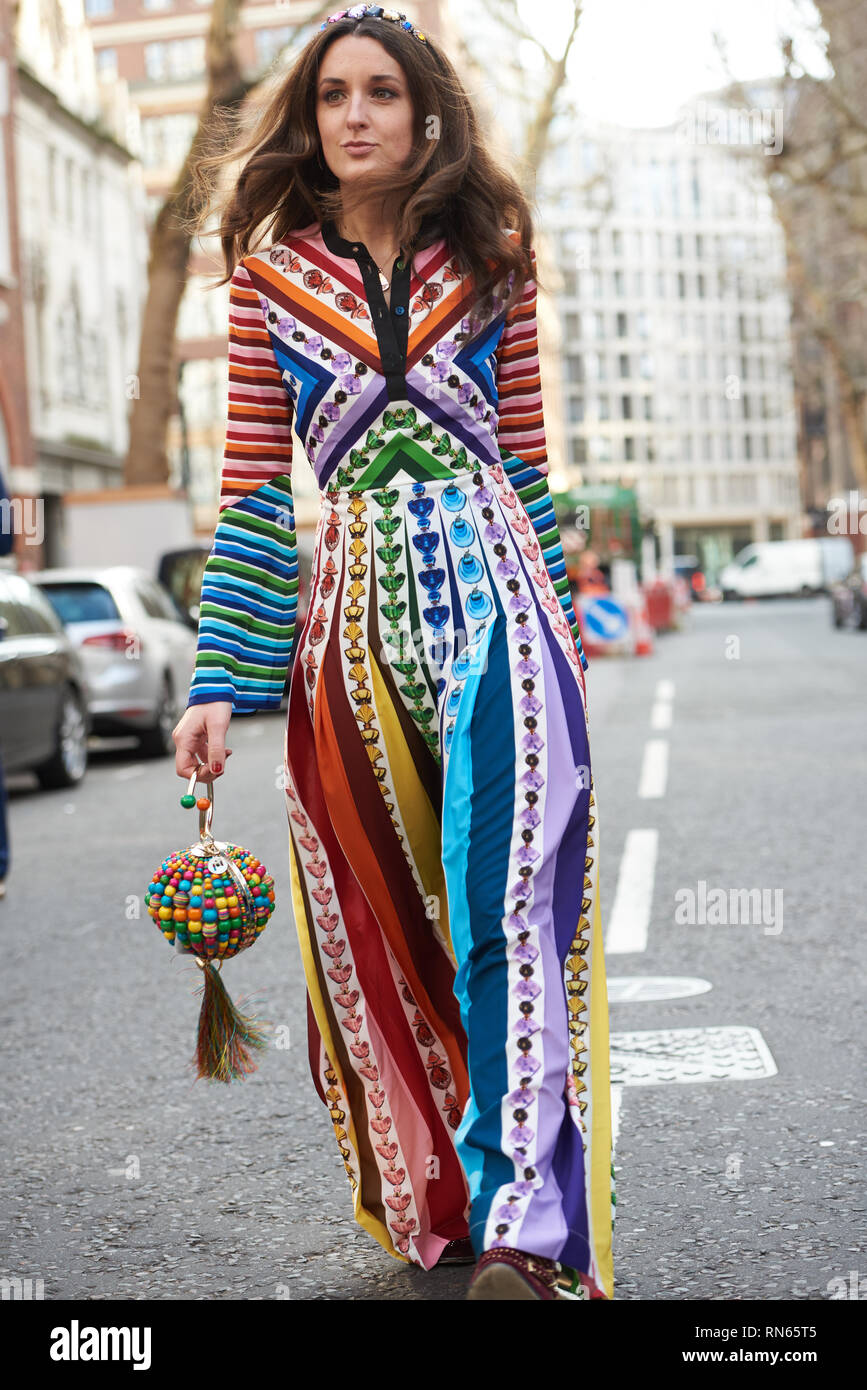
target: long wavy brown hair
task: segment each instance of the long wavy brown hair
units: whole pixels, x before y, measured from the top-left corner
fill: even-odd
[[[248,136],[201,157],[194,169],[195,231],[201,233],[214,214],[214,191],[226,166],[241,163],[240,175],[216,206],[226,274],[215,284],[226,284],[239,260],[256,248],[284,240],[293,232],[318,221],[342,219],[356,204],[344,195],[322,154],[316,112],[320,65],[330,45],[346,33],[373,37],[401,66],[409,88],[414,115],[412,152],[400,169],[359,182],[358,197],[366,201],[380,199],[398,209],[395,233],[409,258],[442,236],[462,273],[469,273],[476,289],[473,330],[479,330],[495,313],[516,303],[533,268],[529,255],[534,229],[528,203],[517,180],[499,164],[487,146],[467,91],[450,61],[428,37],[425,43],[396,24],[376,18],[344,19],[329,24],[311,38],[264,107]],[[505,277],[511,277],[506,294],[495,294]],[[520,242],[507,235],[506,228],[520,232]]]

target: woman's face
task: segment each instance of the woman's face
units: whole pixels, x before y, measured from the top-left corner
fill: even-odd
[[[402,164],[411,153],[413,114],[408,85],[401,66],[377,40],[367,36],[345,35],[330,45],[321,64],[316,106],[318,126],[324,160],[341,184],[363,179],[371,172],[379,174]]]

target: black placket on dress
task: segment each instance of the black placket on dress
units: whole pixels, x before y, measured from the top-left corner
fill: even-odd
[[[409,307],[411,268],[408,262],[396,257],[392,268],[390,302],[386,303],[379,270],[364,243],[345,239],[339,235],[334,221],[326,220],[321,226],[323,240],[329,251],[338,256],[356,260],[361,274],[376,336],[389,400],[407,400],[406,364],[409,324]]]

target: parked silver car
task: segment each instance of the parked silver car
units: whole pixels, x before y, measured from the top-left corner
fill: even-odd
[[[129,565],[98,568],[56,568],[34,572],[29,576],[50,602],[82,658],[93,733],[105,735],[137,734],[142,753],[154,757],[175,752],[171,732],[185,708],[196,651],[196,636],[166,589],[146,571]]]
[[[75,646],[41,591],[24,576],[0,567],[0,751],[6,772],[34,771],[42,788],[73,787],[83,779],[87,767],[89,722],[83,664]]]

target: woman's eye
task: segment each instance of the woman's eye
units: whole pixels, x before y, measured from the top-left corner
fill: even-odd
[[[384,88],[374,89],[373,96],[397,97],[398,93],[392,89]],[[324,95],[324,101],[328,104],[335,104],[330,100],[332,96],[339,97],[344,94],[337,89],[332,89]]]

